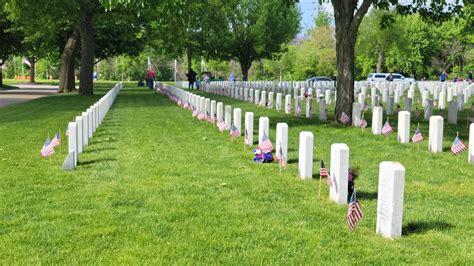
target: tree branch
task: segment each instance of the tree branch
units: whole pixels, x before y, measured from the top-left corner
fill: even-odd
[[[363,0],[363,1],[360,7],[355,14],[350,26],[352,32],[357,32],[359,26],[363,18],[374,1],[375,0]]]

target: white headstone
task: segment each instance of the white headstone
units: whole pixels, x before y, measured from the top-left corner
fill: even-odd
[[[253,144],[253,140],[254,122],[254,116],[253,112],[246,112],[245,115],[245,129],[247,133],[247,135],[246,144],[252,146]],[[244,133],[245,135],[245,132]]]
[[[288,147],[288,127],[287,123],[277,123],[276,130],[276,156],[280,155],[280,150],[283,155],[284,162],[287,163],[288,159],[287,155]]]
[[[474,164],[474,123],[471,123],[469,129],[470,127],[469,134],[469,142],[468,157],[468,161],[470,164]]]
[[[274,97],[274,93],[273,92],[269,92],[268,95],[267,107],[270,109],[272,109],[274,105],[274,100],[273,102]]]
[[[76,120],[77,134],[77,151],[80,155],[83,151],[83,120],[82,116],[76,116]]]
[[[261,94],[260,105],[263,106],[261,107],[266,106],[267,101],[266,97],[267,99],[266,95],[267,97],[267,93],[266,91],[262,91]]]
[[[233,108],[229,105],[225,105],[225,118],[226,130],[230,130],[231,128],[232,109]]]
[[[313,139],[314,141],[313,133],[308,131],[301,131],[299,137],[299,145],[298,172],[301,179],[312,179],[313,156]]]
[[[400,111],[398,115],[398,131],[397,138],[400,143],[409,143],[410,141],[410,112],[406,111]]]
[[[444,120],[442,116],[432,116],[430,117],[429,128],[429,139],[428,150],[434,153],[442,152],[443,136],[443,124]]]
[[[89,137],[88,133],[89,131],[88,127],[89,125],[89,116],[87,112],[83,112],[82,114],[83,120],[83,142],[84,146],[86,146],[88,145]]]
[[[68,148],[69,152],[73,152],[74,154],[73,159],[74,167],[78,166],[77,165],[78,158],[78,154],[77,131],[77,126],[76,122],[70,122],[68,126]]]
[[[393,115],[394,99],[394,97],[393,96],[389,96],[388,99],[387,103],[387,107],[386,114],[389,115]]]
[[[439,101],[438,106],[439,104],[439,109],[444,110],[446,107],[446,93],[444,92],[440,92],[439,95]]]
[[[87,109],[88,117],[89,117],[88,122],[88,128],[89,132],[88,133],[88,137],[89,139],[92,138],[93,134],[93,114],[92,109],[88,108],[90,109]]]
[[[457,102],[453,101],[451,101],[450,103],[449,101],[448,114],[448,123],[451,124],[456,125],[457,123],[457,115],[458,109]]]
[[[222,102],[218,102],[217,105],[217,121],[222,121],[223,119],[223,104]]]
[[[281,93],[277,93],[276,102],[276,109],[278,112],[281,111],[282,105],[282,95]]]
[[[330,195],[330,200],[331,200],[339,204],[347,204],[348,190],[348,181],[349,159],[349,147],[345,144],[340,143],[338,144],[331,144],[331,151],[330,176],[331,180]]]
[[[325,92],[325,96],[326,103],[328,106],[331,102],[331,90],[326,90]]]
[[[359,102],[354,102],[352,105],[352,124],[356,127],[360,127],[361,118],[362,106]]]
[[[241,136],[242,131],[241,126],[241,109],[239,108],[235,108],[233,111],[233,123],[236,128],[237,128]]]
[[[255,102],[253,103],[258,104],[260,103],[260,92],[259,90],[255,90],[255,95],[254,100]]]
[[[312,98],[310,97],[309,96],[306,100],[306,118],[312,118],[313,114],[313,107]]]
[[[405,110],[411,113],[412,111],[412,104],[413,102],[412,98],[408,98],[408,96],[405,100]]]
[[[383,118],[383,108],[380,106],[375,106],[373,110],[372,119],[372,133],[375,135],[381,134]]]
[[[214,100],[212,100],[211,103],[210,115],[211,119],[215,119],[216,115],[216,101]]]
[[[286,95],[285,98],[285,112],[286,114],[290,114],[291,112],[291,95]]]
[[[400,163],[384,161],[385,162],[380,163],[379,170],[378,198],[377,203],[377,214],[376,233],[388,238],[396,238],[401,236],[402,230],[403,209],[404,193],[405,168]]]
[[[327,121],[327,117],[326,102],[322,99],[320,99],[319,103],[320,107],[319,114],[319,120],[322,121]]]
[[[269,118],[267,117],[260,117],[259,120],[259,134],[258,143],[261,144],[262,140],[264,134],[266,134],[268,138],[270,138],[269,131]]]
[[[424,119],[427,120],[432,116],[434,107],[433,100],[429,99],[426,99],[426,104],[424,112]]]

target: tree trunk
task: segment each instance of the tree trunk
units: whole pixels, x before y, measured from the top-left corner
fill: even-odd
[[[364,16],[367,12],[373,1],[374,0],[365,0],[358,6],[359,0],[346,0],[342,1],[336,0],[332,0],[332,4],[334,9],[334,13],[336,30],[336,49],[337,71],[337,82],[336,91],[337,95],[335,111],[335,119],[337,122],[344,111],[352,119],[352,104],[354,101],[354,81],[355,59],[355,46],[357,37],[357,33],[361,22]]]
[[[31,57],[30,59],[29,57],[30,65],[31,65],[30,68],[30,83],[35,83],[35,65],[36,63],[35,58]]]
[[[80,78],[79,95],[93,95],[93,72],[95,49],[95,45],[93,23],[93,12],[87,11],[89,10],[84,10],[83,14],[83,18],[80,25],[81,51],[81,59]]]
[[[3,70],[2,68],[3,64],[4,63],[0,64],[0,88],[4,87],[3,86]]]
[[[377,73],[381,73],[382,71],[383,66],[384,58],[383,50],[382,49],[378,51],[378,58],[376,67],[376,71]]]
[[[240,64],[242,73],[242,79],[243,81],[247,81],[248,79],[248,73],[251,66],[252,62],[248,63],[241,62]]]
[[[188,73],[190,73],[190,71],[192,68],[192,52],[193,52],[191,47],[188,47],[186,53],[187,51],[187,59]]]
[[[61,64],[60,75],[59,92],[72,92],[75,88],[75,79],[74,74],[75,58],[78,47],[77,42],[78,34],[75,30],[68,38],[61,55]]]

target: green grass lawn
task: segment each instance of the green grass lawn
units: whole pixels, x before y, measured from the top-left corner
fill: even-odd
[[[50,96],[22,104],[0,108],[0,220],[0,261],[9,264],[45,263],[50,264],[121,263],[279,264],[400,263],[425,264],[473,264],[474,216],[472,210],[474,195],[474,167],[467,164],[465,152],[458,162],[449,152],[429,154],[426,140],[418,150],[414,145],[397,144],[395,133],[387,140],[381,136],[372,136],[369,131],[321,123],[315,119],[297,118],[226,97],[206,94],[212,98],[232,105],[255,113],[255,126],[259,116],[270,116],[270,137],[274,141],[276,122],[289,123],[289,166],[280,177],[277,163],[260,165],[252,161],[253,155],[250,148],[243,150],[243,137],[232,143],[228,134],[221,134],[215,126],[191,117],[190,111],[179,108],[163,95],[127,84],[81,156],[78,168],[70,172],[62,172],[61,166],[66,154],[66,140],[51,160],[40,158],[39,151],[48,133],[52,136],[59,128],[63,134],[67,122],[104,94],[111,85],[106,84],[96,89],[96,95],[88,97],[66,94]],[[324,158],[329,169],[329,152],[331,143],[346,143],[350,148],[350,165],[360,167],[361,174],[356,184],[364,215],[355,232],[349,232],[346,223],[347,206],[339,206],[328,201],[328,188],[323,179],[322,199],[317,197],[319,178],[303,182],[297,176],[298,133],[303,130],[313,131],[315,138],[315,155],[314,174],[319,171],[319,158]],[[394,241],[385,239],[375,234],[378,171],[379,163],[385,160],[400,161],[406,168],[403,237]],[[457,128],[445,125],[445,148],[448,149],[456,131],[467,141],[467,127],[463,121]],[[426,139],[428,125],[423,122],[421,126]]]

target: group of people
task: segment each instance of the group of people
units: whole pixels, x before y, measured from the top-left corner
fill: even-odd
[[[439,78],[441,82],[443,82],[447,81],[447,73],[444,71],[443,71],[440,76]],[[469,82],[473,82],[473,72],[472,70],[468,72],[467,81]],[[456,76],[453,78],[453,82],[463,81],[462,80],[464,79],[459,79],[458,76]]]

